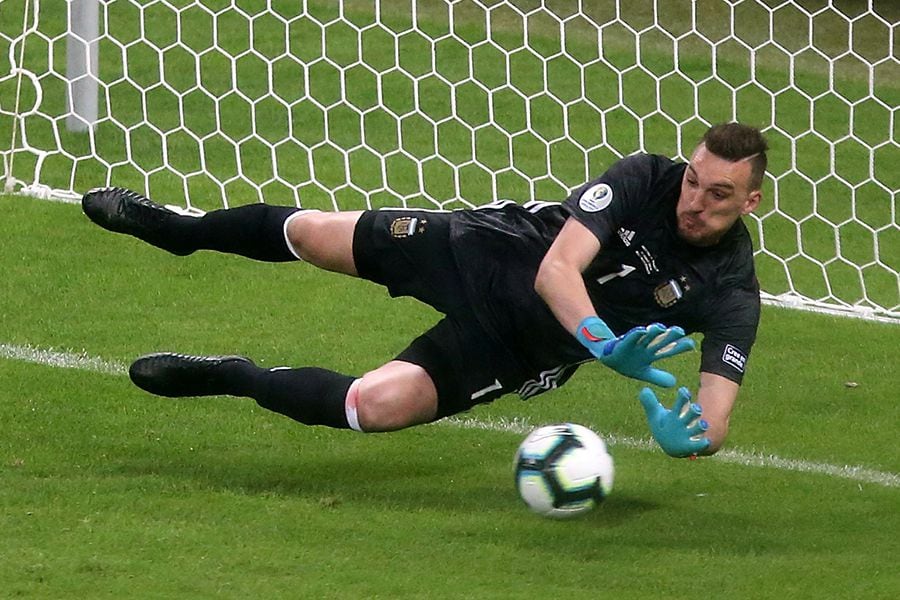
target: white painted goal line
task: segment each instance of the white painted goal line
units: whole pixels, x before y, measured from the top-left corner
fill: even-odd
[[[787,458],[755,452],[747,452],[734,449],[723,449],[715,455],[703,460],[713,460],[750,467],[772,468],[780,470],[821,475],[892,488],[900,488],[900,475],[856,465],[838,465]],[[78,352],[49,348],[45,349],[32,346],[0,343],[0,359],[11,359],[60,368],[68,368],[104,374],[123,375],[128,371],[125,364],[91,356],[84,351]],[[481,418],[458,416],[442,420],[446,426],[525,435],[537,426],[523,419]],[[650,438],[637,438],[600,432],[610,446],[651,451],[656,451],[656,445]]]
[[[775,455],[731,449],[724,449],[702,460],[713,460],[750,467],[763,467],[796,472],[817,474],[888,487],[900,487],[900,475],[889,472],[880,471],[857,465],[846,465],[842,466],[796,459],[783,458]],[[463,428],[516,433],[522,435],[529,433],[536,426],[520,419],[487,419],[463,417],[452,417],[444,421]],[[610,446],[651,451],[657,450],[657,445],[649,438],[636,438],[608,433],[598,432]]]
[[[64,350],[46,349],[38,348],[28,345],[14,345],[0,343],[0,358],[12,359],[61,368],[70,368],[106,374],[123,375],[127,373],[127,366],[121,363],[108,361],[95,357],[89,356],[85,351],[75,352]]]

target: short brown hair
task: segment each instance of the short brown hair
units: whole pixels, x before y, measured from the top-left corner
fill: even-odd
[[[751,175],[749,183],[752,190],[760,189],[767,164],[767,157],[768,143],[758,128],[734,122],[714,125],[705,133],[699,144],[705,144],[707,150],[718,157],[734,162],[747,159],[751,160]]]

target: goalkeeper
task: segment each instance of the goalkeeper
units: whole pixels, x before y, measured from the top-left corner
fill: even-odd
[[[666,453],[679,457],[713,453],[722,445],[759,321],[759,291],[753,265],[750,236],[740,217],[758,207],[766,161],[767,142],[756,128],[730,122],[708,129],[686,164],[655,155],[639,154],[619,160],[598,178],[575,190],[564,202],[497,202],[475,209],[448,212],[402,209],[334,213],[258,204],[210,212],[198,218],[164,207],[134,192],[118,188],[94,189],[83,196],[83,210],[92,221],[111,231],[129,234],[179,256],[203,249],[239,254],[259,261],[304,261],[326,270],[361,277],[386,286],[392,296],[413,296],[446,315],[385,365],[357,377],[315,367],[264,369],[243,357],[157,353],[138,358],[129,369],[132,381],[147,392],[170,397],[226,395],[252,397],[262,406],[303,423],[370,432],[395,430],[440,419],[515,391],[524,399],[562,385],[581,364],[595,359],[623,375],[660,387],[675,387],[675,377],[653,366],[656,361],[694,348],[686,333],[703,333],[699,385],[694,403],[686,387],[679,388],[672,409],[666,409],[648,386],[639,393],[652,434]]]

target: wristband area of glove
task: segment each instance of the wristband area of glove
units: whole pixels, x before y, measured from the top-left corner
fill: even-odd
[[[575,335],[578,340],[585,346],[589,348],[597,343],[615,338],[615,334],[610,329],[603,320],[596,316],[589,316],[582,320],[577,327]]]

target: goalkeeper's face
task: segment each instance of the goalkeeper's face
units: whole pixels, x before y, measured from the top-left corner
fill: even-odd
[[[681,191],[676,210],[679,236],[687,242],[699,246],[708,246],[716,244],[741,216],[752,212],[758,205],[761,198],[760,190],[750,190],[751,164],[749,160],[729,161],[709,152],[702,143],[695,151],[686,169],[681,186]]]

